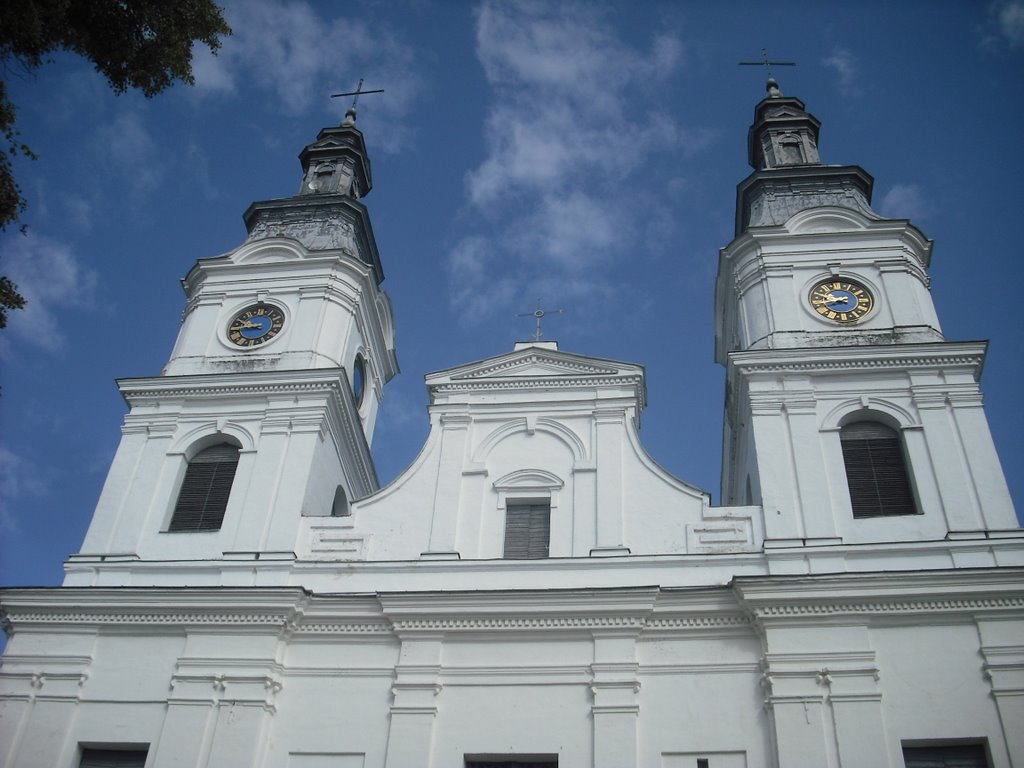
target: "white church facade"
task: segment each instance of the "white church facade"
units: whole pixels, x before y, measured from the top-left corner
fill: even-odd
[[[883,218],[870,207],[872,179],[862,168],[820,162],[817,119],[771,82],[748,134],[752,173],[738,188],[735,239],[721,250],[716,290],[716,357],[727,373],[721,504],[656,465],[640,444],[638,426],[647,393],[642,365],[570,353],[553,342],[522,342],[505,354],[428,375],[430,434],[413,464],[381,488],[369,453],[378,407],[398,367],[392,311],[364,197],[372,187],[370,163],[353,111],[302,151],[299,194],[249,206],[246,242],[226,255],[198,261],[184,281],[188,301],[177,342],[161,375],[117,382],[129,408],[120,444],[81,550],[68,559],[62,587],[0,589],[8,645],[0,667],[0,766],[15,768],[536,768],[924,768],[1024,768],[1024,541],[991,438],[978,387],[986,343],[946,340],[927,285],[932,242],[908,220]]]

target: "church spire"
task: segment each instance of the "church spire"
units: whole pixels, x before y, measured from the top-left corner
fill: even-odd
[[[818,139],[821,123],[805,109],[804,103],[796,98],[783,96],[775,78],[769,77],[766,87],[767,96],[755,107],[755,120],[748,133],[748,159],[751,166],[756,170],[803,165],[820,165],[821,161],[818,153]]]
[[[383,271],[366,208],[361,200],[372,188],[371,164],[362,132],[356,126],[356,106],[354,102],[339,125],[322,128],[314,141],[303,148],[299,155],[302,171],[302,179],[298,193],[290,197],[254,202],[244,214],[250,241],[270,237],[290,237],[301,242],[309,251],[340,250],[355,256],[373,268],[378,285],[384,278]],[[358,222],[350,226],[342,222]]]
[[[780,225],[800,211],[828,205],[853,209],[872,219],[882,218],[870,208],[873,178],[860,167],[852,165],[824,165],[817,150],[821,124],[800,99],[783,94],[775,77],[768,76],[765,96],[755,107],[754,120],[748,131],[748,161],[754,171],[737,189],[736,234],[751,227]]]
[[[356,199],[366,196],[372,187],[370,163],[362,133],[356,126],[356,107],[354,103],[347,111],[344,119],[339,126],[322,129],[314,142],[306,146],[299,155],[303,171],[303,178],[298,195],[327,194],[341,194]]]

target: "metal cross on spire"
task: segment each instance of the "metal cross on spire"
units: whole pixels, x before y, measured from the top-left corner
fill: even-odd
[[[744,61],[737,63],[741,66],[765,66],[769,79],[772,79],[771,66],[796,66],[796,62],[788,61],[770,61],[766,49],[762,48],[762,61]]]
[[[563,314],[565,309],[551,310],[543,310],[541,307],[541,301],[538,299],[536,311],[528,313],[520,313],[516,315],[520,317],[531,316],[535,318],[535,324],[534,341],[540,341],[542,334],[542,319],[548,314]]]
[[[355,109],[357,102],[359,96],[363,94],[384,93],[383,89],[368,90],[364,91],[362,87],[364,81],[361,77],[355,91],[340,93],[331,95],[331,98],[349,96],[354,96],[351,108]]]

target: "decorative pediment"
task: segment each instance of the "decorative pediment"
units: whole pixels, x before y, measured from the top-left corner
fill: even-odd
[[[594,359],[543,350],[525,350],[516,353],[491,359],[459,368],[448,372],[451,381],[503,378],[527,378],[569,376],[573,377],[586,376],[607,376],[622,373],[622,367]],[[626,366],[631,369],[636,367]]]
[[[542,399],[560,399],[566,391],[583,389],[591,393],[600,393],[599,397],[633,397],[640,408],[644,408],[646,397],[643,368],[637,365],[561,352],[552,346],[539,346],[521,344],[513,352],[427,375],[426,382],[433,403],[438,397],[459,396],[483,393],[489,398],[500,392],[530,392]]]
[[[311,150],[332,148],[337,147],[348,147],[352,146],[354,142],[350,139],[346,139],[336,136],[330,136],[310,144],[307,149]]]
[[[788,105],[784,105],[774,109],[767,110],[765,114],[766,118],[770,119],[774,119],[790,117],[806,117],[807,113],[792,106]]]

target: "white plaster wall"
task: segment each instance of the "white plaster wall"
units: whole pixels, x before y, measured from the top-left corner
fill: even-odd
[[[836,354],[837,372],[823,364],[809,373],[805,369],[832,355],[801,350],[801,359],[778,360],[779,371],[755,374],[747,378],[749,400],[735,404],[738,410],[751,409],[751,427],[759,470],[769,538],[839,537],[845,543],[940,541],[951,531],[1009,530],[1017,528],[1016,517],[981,405],[979,389],[969,360],[984,350],[976,344],[953,345],[934,346],[935,362],[904,368],[902,361],[891,365],[887,360],[910,354],[895,347]],[[878,419],[901,433],[919,515],[854,520],[839,437],[842,424],[858,418]],[[988,457],[983,464],[974,457],[974,453]]]
[[[977,627],[972,623],[934,623],[924,620],[913,626],[880,627],[872,631],[871,645],[875,650],[884,693],[882,701],[889,740],[889,751],[893,765],[900,766],[900,741],[933,739],[929,734],[942,733],[949,739],[988,739],[995,768],[1019,764],[1024,755],[1009,756],[991,684],[985,677]],[[1018,637],[1024,637],[1024,624],[1019,619],[1011,623],[1018,627]],[[1013,730],[1021,724],[1006,724]]]
[[[1011,697],[994,698],[984,659],[997,659],[1007,669],[1021,661],[1018,642],[1024,623],[1014,608],[970,607],[957,595],[931,608],[900,590],[912,589],[895,576],[873,588],[861,585],[844,597],[873,605],[874,619],[836,609],[835,578],[792,585],[777,579],[774,604],[795,609],[764,614],[766,626],[758,630],[729,590],[568,592],[553,611],[552,593],[495,593],[493,607],[481,595],[452,598],[444,593],[392,597],[413,614],[381,612],[374,598],[336,597],[309,602],[297,591],[262,604],[253,592],[234,610],[231,597],[200,591],[151,592],[152,605],[109,591],[107,607],[76,607],[78,622],[42,626],[17,608],[0,675],[0,760],[12,768],[73,768],[79,744],[149,744],[151,766],[275,768],[316,765],[401,766],[404,754],[427,768],[460,765],[465,755],[556,754],[562,767],[680,766],[701,756],[726,766],[808,765],[901,767],[900,742],[953,739],[988,740],[994,768],[1009,768],[1018,759]],[[981,598],[987,589],[984,575],[960,577],[960,587]],[[170,595],[187,622],[160,621]],[[1006,632],[988,632],[983,646],[976,621],[1006,623]],[[279,619],[289,599],[300,609],[287,632]],[[799,610],[814,603],[835,609],[832,617]],[[628,756],[609,757],[624,744]]]
[[[800,212],[783,226],[750,228],[721,251],[716,292],[717,358],[724,365],[729,350],[798,347],[826,344],[839,346],[868,343],[864,338],[878,332],[899,333],[904,341],[941,340],[941,329],[931,297],[925,270],[930,260],[931,243],[906,220],[872,220],[853,210],[826,207]],[[817,315],[808,304],[808,295],[816,283],[833,275],[861,280],[872,292],[875,302],[872,312],[854,325],[840,326]]]

